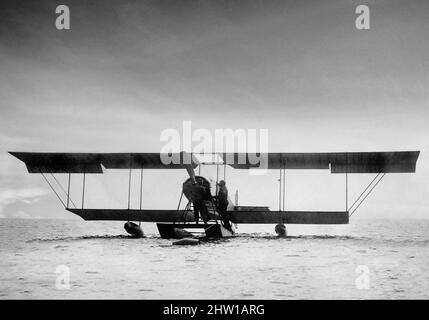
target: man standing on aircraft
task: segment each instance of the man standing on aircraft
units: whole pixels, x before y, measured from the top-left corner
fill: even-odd
[[[231,226],[229,221],[229,217],[227,212],[228,202],[228,190],[226,186],[225,180],[221,180],[219,183],[219,188],[217,196],[217,206],[220,214],[223,220],[224,224],[226,228],[231,229]]]
[[[208,216],[208,211],[207,207],[205,203],[205,199],[207,196],[207,191],[205,187],[197,183],[195,186],[195,192],[193,192],[193,198],[192,200],[194,208],[194,214],[195,222],[198,223],[200,214],[205,225],[207,224]]]

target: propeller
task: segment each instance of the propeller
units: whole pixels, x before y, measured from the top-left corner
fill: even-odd
[[[186,171],[187,171],[193,185],[197,184],[196,183],[195,173],[193,164],[196,163],[198,164],[198,160],[193,157],[192,153],[188,153],[188,152],[183,151],[181,152],[182,156],[182,163],[184,164]]]

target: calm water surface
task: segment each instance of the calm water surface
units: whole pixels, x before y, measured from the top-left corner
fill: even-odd
[[[237,238],[204,243],[198,246],[172,246],[171,241],[159,238],[155,224],[142,224],[147,237],[142,239],[134,239],[127,237],[121,222],[86,222],[79,220],[22,220],[0,219],[0,298],[23,298],[38,299],[42,298],[77,299],[103,298],[136,299],[209,299],[344,299],[379,298],[388,299],[429,298],[429,220],[364,220],[354,219],[350,225],[340,226],[288,226],[288,237],[283,239],[276,238],[273,225],[240,225]],[[58,266],[67,266],[70,271],[70,289],[61,291],[56,286]],[[369,283],[368,290],[355,283]],[[369,274],[362,275],[358,270],[368,270]]]

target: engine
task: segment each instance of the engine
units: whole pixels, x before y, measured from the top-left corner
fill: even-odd
[[[196,176],[195,179],[196,183],[193,183],[192,179],[188,178],[183,184],[182,190],[186,198],[190,201],[199,201],[210,200],[212,196],[211,193],[211,186],[209,181],[205,178],[201,176]]]

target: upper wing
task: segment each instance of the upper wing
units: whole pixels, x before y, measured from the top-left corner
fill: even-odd
[[[14,156],[23,161],[30,173],[39,173],[43,172],[54,173],[103,173],[102,166],[108,169],[138,169],[142,168],[157,169],[189,169],[189,164],[194,168],[200,163],[193,154],[183,152],[170,154],[167,156],[176,160],[172,164],[162,159],[167,154],[153,153],[46,153],[24,152],[9,152]],[[330,153],[269,153],[257,155],[267,160],[267,169],[330,169],[332,173],[380,173],[415,172],[419,151],[401,151],[397,152],[364,152]],[[247,169],[260,167],[250,153],[218,153],[223,162],[236,169]]]
[[[91,173],[98,174],[103,173],[102,165],[108,169],[139,169],[143,168],[156,169],[180,169],[188,167],[185,163],[191,163],[194,168],[199,164],[192,155],[184,153],[177,153],[169,154],[168,157],[175,159],[174,163],[163,162],[160,153],[53,153],[31,152],[11,152],[9,153],[25,163],[29,173]]]
[[[378,173],[382,172],[387,173],[410,172],[415,172],[416,164],[420,151],[400,151],[398,152],[354,152],[332,153],[275,153],[257,154],[258,157],[266,157],[268,169],[330,169],[332,173]],[[224,153],[222,155],[223,161],[236,169],[244,169],[259,168],[261,164],[255,163],[255,159],[250,158],[251,154],[247,153]]]

